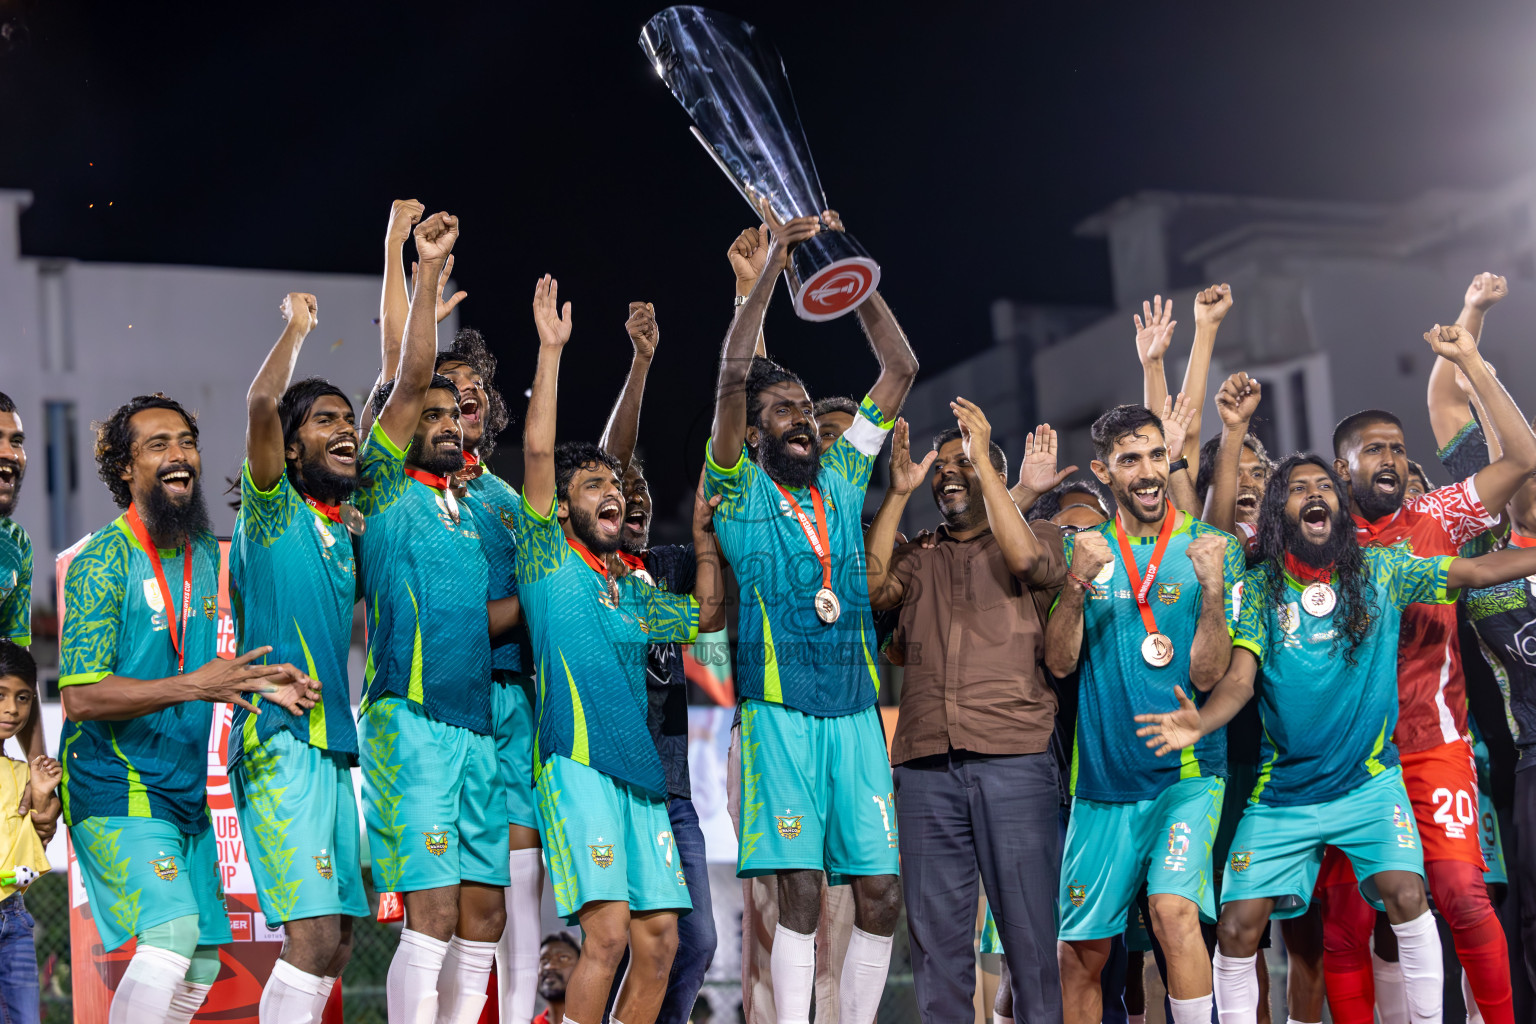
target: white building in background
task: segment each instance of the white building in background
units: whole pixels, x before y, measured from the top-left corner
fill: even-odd
[[[246,392],[257,369],[283,329],[278,307],[286,292],[303,291],[317,295],[320,324],[305,343],[296,374],[328,377],[361,404],[377,373],[380,277],[373,275],[104,263],[25,256],[20,251],[20,217],[32,200],[29,192],[0,190],[0,389],[14,398],[28,435],[28,471],[16,517],[29,532],[35,548],[34,603],[53,605],[52,556],[120,513],[96,475],[91,424],[133,396],[160,390],[198,414],[202,443],[203,484],[217,533],[228,535],[235,519],[223,494],[225,478],[236,478],[243,458]],[[440,337],[451,338],[457,314],[441,325]]]
[[[1424,464],[1433,481],[1444,482],[1424,408],[1432,357],[1421,335],[1435,323],[1455,320],[1467,285],[1477,272],[1492,271],[1509,277],[1511,294],[1488,317],[1482,349],[1527,412],[1536,412],[1536,350],[1529,325],[1536,323],[1536,176],[1485,191],[1434,191],[1400,204],[1309,202],[1151,191],[1123,199],[1080,223],[1077,233],[1109,244],[1114,310],[1050,307],[1000,300],[993,305],[994,347],[916,385],[905,409],[917,443],[952,422],[947,403],[956,393],[975,398],[986,411],[1013,464],[1022,456],[1024,436],[1036,421],[1048,421],[1062,433],[1061,465],[1078,463],[1086,474],[1092,454],[1088,427],[1101,412],[1115,404],[1142,400],[1141,370],[1135,355],[1132,314],[1156,293],[1173,298],[1179,323],[1167,370],[1171,387],[1178,390],[1193,333],[1193,296],[1209,283],[1230,282],[1236,303],[1219,331],[1211,375],[1211,393],[1229,373],[1242,370],[1261,379],[1265,394],[1257,430],[1274,453],[1330,449],[1333,425],[1345,415],[1369,407],[1386,408],[1404,418],[1411,457]],[[928,525],[935,514],[919,501],[907,526]],[[1218,428],[1214,405],[1207,402],[1203,432],[1209,438]]]

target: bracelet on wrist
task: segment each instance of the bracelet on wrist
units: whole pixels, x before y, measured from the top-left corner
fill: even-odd
[[[1069,567],[1066,572],[1069,578],[1083,587],[1085,591],[1093,592],[1094,588],[1094,584],[1089,580],[1079,575]]]

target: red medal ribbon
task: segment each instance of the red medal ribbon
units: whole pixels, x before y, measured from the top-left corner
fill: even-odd
[[[466,483],[480,476],[486,470],[477,454],[463,451],[464,469],[455,474],[457,478]]]
[[[813,485],[809,488],[813,501],[816,518],[814,529],[809,519],[787,489],[775,481],[775,485],[792,508],[802,530],[819,560],[823,571],[823,589],[831,590],[831,564],[827,522],[822,497],[818,489]]]
[[[178,638],[176,626],[178,618],[158,550],[150,537],[135,505],[131,504],[125,516],[132,532],[145,551],[153,569],[162,598],[165,603],[170,625],[169,633],[173,647],[178,657],[178,673],[184,672],[186,632],[189,624],[192,590],[192,573],[193,551],[191,538],[185,538],[184,573],[180,620],[181,634]]]
[[[338,524],[342,523],[340,505],[327,505],[307,495],[303,495],[306,504],[315,512]]]
[[[1536,538],[1527,537],[1511,529],[1508,540],[1509,546],[1520,548],[1536,548]]]
[[[588,566],[606,578],[610,575],[605,561],[591,551],[581,542],[574,537],[567,536],[567,542],[576,552]]]
[[[445,477],[436,475],[415,467],[406,466],[404,470],[405,474],[431,487],[441,490],[448,490],[451,482]]]
[[[476,454],[464,450],[463,457],[466,467],[476,466],[480,465],[480,457]]]
[[[1112,531],[1115,535],[1132,589],[1135,593],[1138,608],[1148,635],[1159,632],[1148,601],[1148,597],[1173,530],[1174,522],[1179,514],[1170,500],[1166,507],[1164,520],[1147,567],[1146,577],[1141,577],[1125,531],[1120,527],[1118,510],[1112,522]]]
[[[1284,554],[1284,563],[1286,571],[1295,579],[1304,585],[1315,583],[1330,584],[1333,572],[1333,564],[1320,568],[1315,568],[1297,559],[1289,551]]]
[[[617,554],[621,561],[625,563],[633,572],[647,572],[643,559],[638,556],[633,555],[620,550]]]

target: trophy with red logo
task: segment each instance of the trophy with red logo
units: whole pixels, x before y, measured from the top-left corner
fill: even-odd
[[[760,216],[765,205],[779,221],[819,214],[828,207],[801,125],[779,52],[755,27],[734,17],[700,7],[675,6],[655,14],[642,31],[640,42],[648,60],[693,120],[692,133]],[[825,229],[793,250],[786,271],[797,315],[810,321],[830,320],[851,311],[876,290],[881,269],[857,240],[845,232]]]

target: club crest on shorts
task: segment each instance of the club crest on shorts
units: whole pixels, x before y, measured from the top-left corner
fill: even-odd
[[[448,844],[448,830],[423,832],[426,848],[436,856],[441,856],[446,852]]]
[[[589,844],[590,855],[594,864],[600,868],[605,869],[611,866],[614,861],[614,843],[606,844]]]
[[[1086,885],[1074,881],[1068,885],[1068,897],[1073,906],[1079,908],[1086,902]]]
[[[1235,872],[1241,872],[1247,870],[1251,865],[1251,851],[1233,851],[1230,856],[1230,868]]]
[[[215,619],[217,614],[217,595],[205,596],[202,601],[202,607],[205,618],[211,621]]]
[[[802,829],[803,814],[799,815],[775,815],[777,831],[783,838],[792,840],[800,834]]]
[[[179,868],[173,856],[167,856],[150,860],[150,864],[157,878],[163,881],[170,882],[175,880],[179,874]]]
[[[332,857],[327,854],[322,854],[314,857],[315,864],[317,872],[323,879],[330,880],[333,876],[334,870]]]
[[[1181,591],[1180,583],[1158,583],[1157,588],[1157,598],[1166,605],[1173,605],[1178,601]]]

